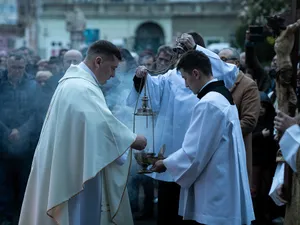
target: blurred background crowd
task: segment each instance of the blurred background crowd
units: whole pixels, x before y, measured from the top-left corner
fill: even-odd
[[[280,224],[284,217],[284,207],[277,207],[268,196],[276,165],[277,144],[274,140],[274,127],[273,123],[277,106],[275,86],[277,67],[277,60],[273,47],[275,38],[260,27],[265,21],[265,17],[277,12],[281,13],[287,24],[291,23],[289,6],[285,1],[251,0],[247,1],[237,0],[212,0],[208,1],[196,0],[136,0],[132,1],[122,0],[39,0],[0,0],[0,74],[0,225],[16,224],[30,170],[31,163],[45,116],[58,83],[71,64],[78,65],[84,58],[89,44],[100,39],[110,40],[120,48],[123,60],[116,71],[116,76],[102,87],[108,106],[117,117],[128,126],[132,128],[132,110],[125,108],[125,102],[132,86],[132,80],[137,66],[142,65],[154,71],[158,71],[170,64],[174,55],[173,48],[177,36],[184,32],[190,32],[196,42],[217,53],[224,62],[237,64],[242,74],[236,82],[232,92],[239,110],[240,116],[245,115],[245,125],[243,131],[246,147],[251,148],[252,184],[251,188],[257,224]],[[129,188],[132,210],[136,220],[148,220],[155,217],[156,185],[152,179],[135,173],[137,165],[134,165],[129,184]],[[140,188],[143,196],[141,202]],[[203,38],[199,39],[198,32]],[[295,82],[295,87],[300,84]]]

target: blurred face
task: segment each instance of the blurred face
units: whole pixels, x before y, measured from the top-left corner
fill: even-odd
[[[200,71],[199,71],[195,69],[190,73],[187,72],[182,69],[180,71],[183,79],[185,80],[185,86],[191,90],[194,94],[198,94],[201,88],[199,85],[200,76]]]
[[[145,66],[147,69],[150,69],[154,61],[153,57],[144,57],[141,61],[141,65]]]
[[[219,52],[219,56],[221,59],[223,61],[227,63],[233,64],[237,66],[238,68],[240,63],[237,61],[239,60],[233,57],[232,56],[232,52],[228,49],[224,50],[223,50]]]
[[[101,85],[104,85],[110,78],[115,76],[115,72],[118,66],[119,62],[118,58],[114,56],[112,57],[103,57],[97,56],[94,62],[95,64],[95,69],[94,73],[98,80]]]
[[[58,65],[54,63],[50,63],[49,62],[48,67],[47,69],[54,75],[58,75],[60,73],[60,69],[59,65]]]
[[[0,67],[5,68],[6,68],[7,62],[7,57],[3,56],[0,58]]]
[[[276,54],[272,60],[271,65],[271,69],[275,69],[276,71],[277,67],[277,56]]]
[[[44,86],[46,82],[50,77],[51,76],[44,74],[42,74],[36,77],[36,80],[39,85]]]
[[[264,116],[266,112],[266,106],[262,103],[261,102],[260,111],[260,116]]]
[[[7,63],[8,77],[14,79],[21,79],[23,76],[25,72],[26,63],[24,59],[20,59],[18,60],[13,57],[12,57],[8,59]]]
[[[246,58],[245,52],[244,52],[240,54],[240,64],[244,66],[245,66],[245,62]]]
[[[77,55],[65,55],[64,58],[63,63],[64,71],[66,71],[73,63],[73,65],[77,65],[80,64],[80,63],[82,60],[81,56]]]
[[[47,62],[43,62],[39,64],[38,67],[38,71],[43,71],[48,69],[48,65]]]
[[[160,53],[157,58],[156,61],[158,71],[159,70],[164,69],[170,64],[171,58],[172,56],[167,54],[164,52],[160,52]]]
[[[62,57],[66,54],[67,50],[62,50],[64,51],[61,51],[59,56]]]

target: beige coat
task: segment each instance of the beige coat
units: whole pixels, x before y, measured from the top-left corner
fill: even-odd
[[[247,161],[247,167],[250,185],[252,180],[252,132],[256,126],[258,120],[260,109],[260,97],[257,85],[252,79],[248,77],[241,71],[240,71],[236,81],[234,85],[230,90],[235,104],[236,104],[239,114],[240,121],[245,145]]]

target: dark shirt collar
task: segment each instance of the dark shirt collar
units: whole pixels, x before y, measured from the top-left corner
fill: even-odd
[[[214,81],[209,83],[203,88],[202,89],[198,94],[197,96],[199,99],[203,98],[206,94],[213,90],[214,88],[222,86],[225,86],[224,81],[220,80],[222,81]]]

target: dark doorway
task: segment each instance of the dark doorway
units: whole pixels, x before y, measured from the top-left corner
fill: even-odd
[[[134,48],[137,53],[139,53],[145,50],[150,50],[156,53],[157,49],[162,45],[164,44],[164,33],[160,25],[157,24],[152,22],[142,23],[137,29],[136,32],[135,40],[135,44]]]

